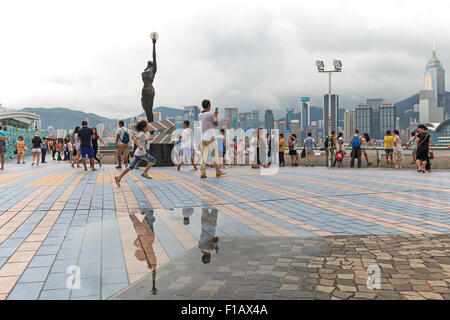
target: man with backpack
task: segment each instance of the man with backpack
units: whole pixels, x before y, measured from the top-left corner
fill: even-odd
[[[359,132],[360,131],[356,130],[354,132],[354,135],[351,141],[352,144],[351,161],[350,167],[353,168],[354,166],[354,162],[355,158],[359,159],[357,164],[358,168],[361,168],[361,148]]]
[[[128,166],[128,160],[129,146],[130,138],[128,130],[124,125],[124,121],[119,121],[119,127],[116,133],[116,152],[118,160],[118,166],[116,166],[116,169],[121,169],[122,165],[121,160],[122,160],[122,156],[124,157],[125,167],[126,169]]]

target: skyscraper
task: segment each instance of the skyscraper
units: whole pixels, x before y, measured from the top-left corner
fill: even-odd
[[[337,131],[338,125],[338,118],[339,100],[339,96],[332,93],[331,98],[331,131]],[[329,108],[328,104],[329,98],[327,93],[325,96],[324,94],[324,106],[323,110],[324,122],[324,134],[325,136],[331,134],[331,132],[328,132],[328,114]]]
[[[436,56],[436,51],[433,47],[432,59],[426,64],[424,75],[424,83],[425,81],[424,90],[432,90],[434,95],[436,98],[437,105],[440,109],[445,107],[445,94],[446,96],[445,87],[445,70],[441,62]]]
[[[379,118],[379,134],[377,138],[381,139],[386,133],[389,129],[391,132],[396,129],[396,119],[395,106],[391,103],[384,103],[380,105]]]
[[[250,112],[246,112],[242,113],[238,113],[238,115],[240,126],[241,129],[245,129],[251,127],[252,125],[252,113]]]
[[[367,99],[367,105],[371,106],[372,110],[372,115],[371,132],[371,136],[372,138],[372,134],[374,139],[379,139],[383,138],[386,132],[380,130],[380,108],[383,103],[384,103],[384,99],[382,98],[376,98],[374,99]]]
[[[237,122],[239,121],[238,114],[238,109],[236,108],[225,108],[225,117],[229,119],[229,121],[231,128],[237,129]]]
[[[198,121],[198,116],[200,112],[199,107],[197,106],[186,106],[185,105],[184,110],[183,120],[187,120],[190,121],[190,127],[193,128],[194,121]]]
[[[350,140],[353,135],[356,128],[356,111],[349,110],[345,110],[344,117],[344,139],[346,140]]]
[[[264,124],[264,128],[268,130],[268,131],[274,129],[274,120],[273,111],[270,109],[266,110],[265,109]]]
[[[251,111],[252,115],[252,119],[251,121],[252,123],[251,127],[256,129],[260,127],[260,111],[258,110],[253,110]]]
[[[354,129],[358,129],[361,134],[363,133],[367,133],[372,137],[373,135],[371,126],[373,121],[372,120],[372,108],[370,105],[366,104],[361,104],[356,107],[356,128]]]
[[[287,109],[286,118],[286,127],[289,131],[291,128],[291,121],[294,120],[294,109],[290,108]]]
[[[300,126],[302,130],[306,130],[311,125],[310,106],[310,98],[308,97],[302,97],[301,100],[300,120]]]

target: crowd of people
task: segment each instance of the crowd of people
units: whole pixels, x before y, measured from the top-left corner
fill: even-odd
[[[319,148],[310,132],[301,143],[296,134],[291,134],[286,141],[283,133],[276,136],[261,129],[254,130],[246,145],[245,137],[235,137],[227,141],[225,129],[220,129],[217,136],[216,131],[218,124],[218,111],[212,112],[210,100],[203,100],[202,105],[203,110],[199,115],[202,131],[200,147],[201,151],[200,177],[206,179],[206,166],[215,167],[217,178],[226,174],[222,169],[227,165],[246,165],[245,155],[248,151],[248,160],[251,168],[269,167],[276,162],[274,148],[278,150],[278,165],[285,167],[285,153],[287,147],[291,166],[298,166],[299,155],[297,149],[301,150],[300,157],[305,159],[305,166],[314,167],[315,150]],[[51,154],[52,159],[56,161],[69,161],[72,167],[81,168],[80,161],[86,172],[88,163],[92,171],[96,171],[95,160],[101,168],[102,162],[98,155],[99,143],[106,144],[95,128],[90,128],[85,120],[80,127],[76,127],[72,136],[61,139],[46,137],[41,138],[37,131],[28,147],[21,135],[15,143],[17,164],[25,164],[25,153],[30,146],[32,153],[32,166],[47,162],[46,157]],[[126,169],[114,178],[119,187],[121,179],[131,170],[138,169],[140,164],[147,162],[142,177],[152,179],[147,173],[156,162],[155,157],[150,154],[150,142],[153,138],[150,132],[148,120],[140,120],[135,127],[136,131],[130,132],[120,120],[115,139],[116,145],[117,169],[122,169],[122,162]],[[417,172],[431,172],[431,161],[434,157],[431,145],[431,137],[425,125],[420,124],[404,148],[404,143],[398,130],[387,131],[384,141],[386,163],[394,164],[395,168],[400,169],[405,158],[404,151],[412,148],[412,163],[417,164]],[[350,168],[354,167],[356,162],[357,167],[361,168],[363,156],[368,167],[372,165],[369,159],[369,150],[376,148],[375,141],[366,133],[361,134],[356,129],[347,147],[342,132],[337,135],[335,131],[325,138],[324,145],[328,159],[332,167],[343,167],[343,160],[347,155],[347,148],[350,152]],[[187,119],[183,124],[183,131],[176,141],[180,148],[176,166],[179,171],[183,163],[192,163],[192,171],[198,171],[195,158],[194,132],[190,127],[190,123]],[[4,169],[7,136],[7,129],[4,125],[0,131],[1,170]],[[134,148],[133,159],[130,164],[130,146],[131,142]]]

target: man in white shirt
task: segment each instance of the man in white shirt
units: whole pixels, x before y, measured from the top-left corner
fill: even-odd
[[[193,166],[193,171],[198,171],[198,169],[195,163],[194,158],[194,137],[192,129],[189,127],[190,123],[188,120],[185,120],[183,124],[184,128],[182,134],[182,136],[178,139],[181,143],[180,160],[177,169],[179,171],[182,163],[189,158],[190,158],[191,162]]]
[[[121,157],[123,156],[124,158],[125,166],[127,169],[128,165],[129,143],[130,137],[128,131],[128,129],[124,126],[124,122],[123,121],[119,121],[119,127],[116,132],[116,152],[118,160],[118,166],[116,166],[117,170],[122,168]]]
[[[203,100],[202,104],[203,110],[199,116],[199,121],[201,122],[202,136],[202,140],[201,151],[202,155],[201,166],[201,178],[207,178],[206,173],[206,161],[209,155],[209,152],[213,151],[213,159],[215,167],[216,173],[216,177],[222,176],[226,174],[225,172],[221,171],[219,163],[218,153],[217,146],[217,142],[215,136],[215,129],[218,125],[217,116],[217,112],[214,113],[210,111],[211,109],[211,104],[209,100]]]

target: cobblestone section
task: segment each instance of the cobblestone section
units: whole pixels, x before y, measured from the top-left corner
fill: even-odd
[[[111,299],[327,299],[337,300],[343,299],[421,300],[430,299],[450,299],[450,235],[414,235],[402,236],[390,236],[298,238],[226,238],[219,241],[220,251],[213,255],[210,264],[202,264],[200,249],[194,248],[156,272],[156,287],[158,291],[157,295],[152,294],[152,276],[150,275],[116,295]],[[369,268],[379,267],[379,284],[371,281],[372,289],[368,287]]]

